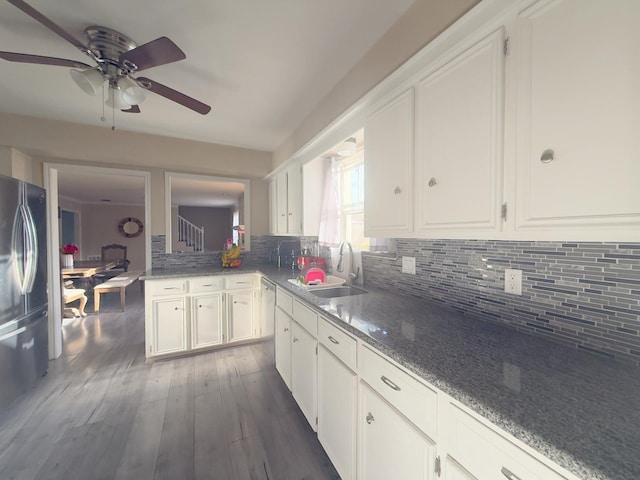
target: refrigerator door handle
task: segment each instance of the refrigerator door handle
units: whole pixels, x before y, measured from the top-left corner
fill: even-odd
[[[39,249],[38,242],[37,231],[34,219],[30,209],[27,205],[23,205],[24,211],[26,234],[27,239],[28,237],[27,248],[27,275],[25,283],[25,289],[26,293],[31,293],[35,282],[38,264],[38,253]]]
[[[21,294],[23,295],[31,292],[35,279],[35,274],[37,266],[37,239],[35,231],[35,227],[31,213],[28,207],[24,205],[20,205],[17,209],[13,227],[13,238],[12,253],[14,257],[14,264]],[[22,247],[21,255],[18,255],[17,248],[20,244]],[[36,243],[34,246],[34,239]]]

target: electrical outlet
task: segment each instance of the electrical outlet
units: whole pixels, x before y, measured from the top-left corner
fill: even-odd
[[[416,264],[415,257],[404,257],[403,255],[402,260],[402,273],[415,274],[416,274]]]
[[[522,295],[522,270],[512,269],[505,269],[505,284],[504,288],[505,292],[517,295]]]

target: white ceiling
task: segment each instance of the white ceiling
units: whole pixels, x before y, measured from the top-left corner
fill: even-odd
[[[162,36],[170,37],[186,54],[186,60],[145,70],[142,74],[212,106],[212,112],[203,116],[152,93],[141,106],[142,114],[126,114],[115,111],[117,129],[274,151],[415,0],[141,0],[111,0],[107,2],[68,0],[26,0],[29,4],[84,43],[84,27],[97,24],[117,30],[142,44]],[[68,68],[17,63],[0,60],[0,111],[109,127],[112,113],[107,111],[107,123],[101,123],[102,101],[87,95],[71,80]],[[7,51],[73,59],[88,63],[93,62],[64,40],[6,1],[0,0],[0,49]]]

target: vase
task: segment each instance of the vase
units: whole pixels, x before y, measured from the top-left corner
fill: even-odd
[[[74,259],[72,254],[61,254],[62,266],[64,268],[73,268],[73,261]]]

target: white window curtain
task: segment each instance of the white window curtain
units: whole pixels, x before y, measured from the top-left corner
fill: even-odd
[[[324,186],[323,191],[319,233],[319,244],[322,246],[336,246],[340,244],[342,236],[341,228],[339,190],[339,160],[335,157],[324,159]]]

